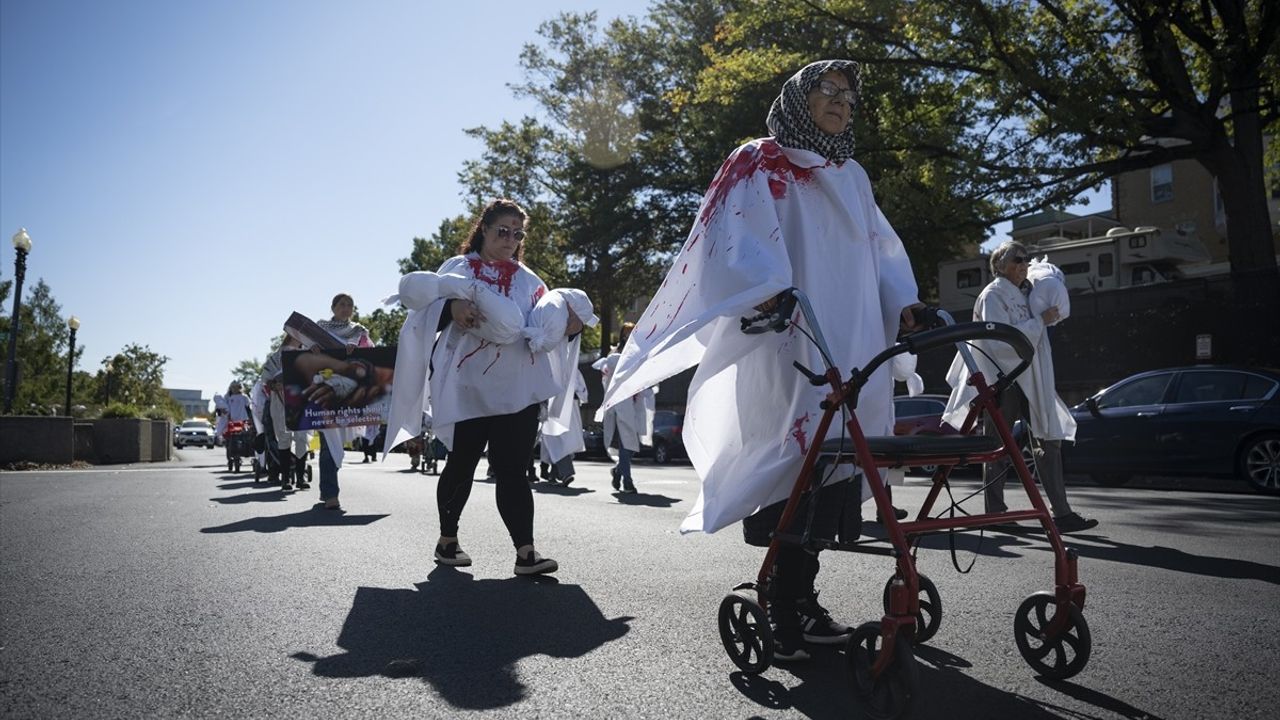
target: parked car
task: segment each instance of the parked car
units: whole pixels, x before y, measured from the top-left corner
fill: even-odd
[[[943,422],[941,416],[948,402],[948,395],[921,394],[916,396],[897,396],[893,397],[895,417],[894,434],[907,436],[920,435],[954,435],[959,434],[958,430]],[[909,468],[913,474],[932,474],[936,471],[937,465],[924,465]]]
[[[607,459],[608,457],[603,438],[603,428],[601,424],[596,422],[590,422],[584,427],[583,434],[585,450],[575,455],[576,458],[594,458]]]
[[[184,421],[176,430],[174,441],[174,446],[180,448],[191,445],[196,445],[211,448],[215,447],[214,430],[208,420],[193,419]]]
[[[652,439],[652,446],[647,453],[643,447],[641,453],[652,455],[654,462],[658,464],[666,464],[678,457],[687,457],[682,437],[682,427],[684,419],[684,412],[664,410],[655,412]]]
[[[1262,493],[1280,493],[1280,371],[1261,368],[1201,365],[1143,372],[1119,381],[1071,409],[1078,425],[1076,443],[1063,444],[1064,467],[1069,471],[1088,473],[1099,485],[1120,486],[1136,474],[1190,475],[1240,478]]]
[[[894,435],[959,435],[959,430],[942,421],[942,414],[950,398],[946,395],[924,394],[915,396],[894,396],[895,419]],[[1023,446],[1023,458],[1034,478],[1038,479],[1034,458],[1025,437],[1021,421],[1016,421],[1012,429],[1014,436]],[[936,469],[937,465],[924,465],[910,468],[913,473],[932,475]],[[969,469],[981,466],[960,465],[957,469]],[[981,433],[981,425],[976,431]]]

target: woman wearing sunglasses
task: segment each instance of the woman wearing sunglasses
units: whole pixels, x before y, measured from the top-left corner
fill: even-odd
[[[1024,333],[1035,349],[1034,362],[1000,398],[1000,412],[1010,425],[1017,419],[1028,419],[1035,442],[1035,466],[1060,532],[1068,533],[1086,530],[1099,524],[1096,519],[1086,519],[1072,511],[1066,495],[1060,452],[1061,440],[1074,440],[1076,424],[1068,409],[1056,393],[1051,350],[1047,328],[1059,320],[1060,310],[1053,305],[1036,316],[1029,303],[1027,277],[1030,259],[1027,249],[1016,241],[1006,241],[990,255],[990,266],[994,279],[979,295],[974,305],[973,320],[1001,322],[1016,327]],[[954,390],[942,418],[957,428],[961,426],[968,411],[968,403],[977,393],[968,383],[967,368],[957,354],[947,376]],[[984,466],[985,508],[988,513],[1005,511],[1004,482],[1012,472],[1011,461],[1004,459]],[[981,343],[982,348],[999,367],[1008,370],[1019,362],[1011,347],[1001,342]],[[997,370],[982,352],[974,355],[988,381],[997,376]],[[997,435],[992,423],[986,422],[984,430],[988,435]]]
[[[534,307],[548,288],[521,260],[527,213],[512,200],[497,199],[485,207],[457,256],[445,262],[436,273],[412,273],[401,279],[399,299],[411,312],[401,333],[393,398],[400,400],[391,412],[393,420],[403,414],[406,401],[418,417],[429,406],[434,434],[450,451],[439,479],[437,502],[441,529],[434,555],[437,564],[469,567],[471,560],[459,543],[459,521],[471,490],[476,467],[487,446],[489,463],[495,474],[497,507],[518,554],[513,571],[521,576],[554,572],[558,564],[535,551],[533,534],[534,500],[525,472],[537,436],[539,405],[556,394],[557,386],[546,352],[532,352],[522,332]],[[401,441],[400,421],[389,422],[389,448]]]

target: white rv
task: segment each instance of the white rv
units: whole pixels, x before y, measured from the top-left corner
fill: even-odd
[[[1184,266],[1206,263],[1210,258],[1208,252],[1196,236],[1177,233],[1165,233],[1154,227],[1140,227],[1133,230],[1117,226],[1100,237],[1076,239],[1056,237],[1045,238],[1027,246],[1033,258],[1045,257],[1063,271],[1068,289],[1075,293],[1087,293],[1166,282],[1184,277]],[[988,255],[976,258],[948,261],[939,264],[939,299],[941,307],[948,310],[971,310],[976,297],[991,280]]]

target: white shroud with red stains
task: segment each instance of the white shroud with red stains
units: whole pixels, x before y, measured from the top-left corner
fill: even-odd
[[[811,386],[791,365],[796,359],[818,373],[823,367],[818,351],[795,327],[781,334],[743,335],[738,319],[782,290],[795,285],[808,295],[837,365],[845,376],[895,340],[901,309],[917,302],[918,290],[903,245],[876,204],[865,171],[857,162],[830,163],[815,153],[781,147],[769,137],[739,147],[724,164],[705,195],[694,229],[631,335],[604,401],[609,407],[695,364],[699,365],[691,386],[682,437],[702,483],[702,495],[681,530],[713,532],[788,496],[821,415],[819,405],[828,389]],[[892,376],[883,366],[862,391],[857,416],[866,435],[892,434]],[[843,423],[835,422],[832,428],[838,438]]]
[[[490,319],[508,315],[494,303],[512,303],[517,309],[518,323],[511,328],[478,328],[466,331],[450,323],[442,333],[435,333],[446,301],[444,282],[436,292],[440,297],[402,292],[399,297],[411,310],[401,330],[384,453],[420,433],[422,412],[430,412],[433,434],[451,450],[454,424],[471,418],[514,413],[554,396],[557,387],[546,352],[532,352],[521,331],[532,309],[546,291],[546,285],[524,265],[515,261],[485,262],[473,253],[448,259],[436,273],[439,277],[454,274],[474,278],[478,294],[473,298]],[[510,342],[500,343],[487,338],[510,337]]]

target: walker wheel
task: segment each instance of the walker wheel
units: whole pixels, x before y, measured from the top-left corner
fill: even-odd
[[[872,678],[872,669],[879,654],[884,651],[880,622],[868,622],[858,627],[851,636],[846,647],[846,660],[855,691],[864,703],[867,717],[881,719],[902,717],[909,709],[915,689],[918,685],[918,669],[911,642],[904,632],[895,635],[891,659],[878,678]]]
[[[262,467],[255,457],[252,461],[252,465],[253,479],[255,483],[260,482],[262,475]]]
[[[1020,604],[1014,619],[1014,632],[1017,646],[1023,658],[1037,674],[1051,679],[1060,680],[1072,677],[1081,671],[1088,662],[1091,651],[1091,635],[1087,622],[1079,608],[1073,604],[1067,604],[1069,619],[1063,630],[1055,639],[1045,639],[1044,632],[1056,615],[1057,603],[1053,594],[1046,592],[1032,594]]]
[[[721,639],[727,653],[736,666],[745,673],[756,674],[763,672],[771,665],[773,653],[773,641],[772,630],[765,612],[759,604],[742,593],[734,592],[727,595],[719,605],[718,620]]]
[[[941,623],[943,614],[941,597],[935,585],[924,573],[917,573],[920,594],[919,603],[919,610],[916,615],[915,631],[912,639],[914,644],[924,644],[936,634]],[[895,576],[891,576],[885,586],[883,596],[884,613],[888,614],[890,610],[890,594],[893,581]]]
[[[313,477],[313,473],[311,465],[306,465],[304,471],[305,476],[307,484],[311,484]]]

